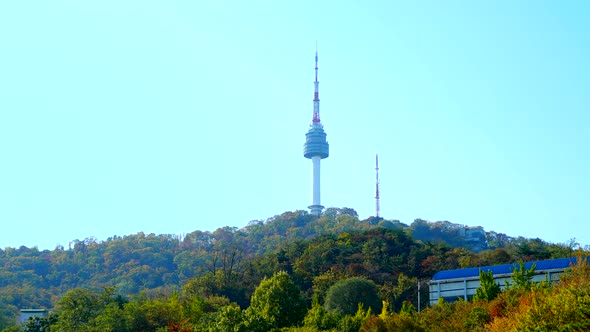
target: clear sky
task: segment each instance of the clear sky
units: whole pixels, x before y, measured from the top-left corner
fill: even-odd
[[[410,224],[414,219],[443,220],[553,242],[565,242],[574,237],[583,245],[590,244],[590,107],[590,1],[193,1],[55,0],[51,1],[1,1],[0,12],[0,247],[36,246],[45,250],[89,237],[100,239],[137,233],[180,234],[226,226],[244,227],[250,220],[264,220],[280,213],[306,208],[311,202],[311,161],[303,157],[302,148],[312,117],[314,51],[318,40],[321,115],[330,145],[330,158],[322,160],[322,205],[354,208],[363,219],[374,214],[375,153],[380,157],[381,216]]]

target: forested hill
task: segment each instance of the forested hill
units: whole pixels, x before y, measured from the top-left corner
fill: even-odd
[[[101,289],[105,287],[115,287],[117,293],[126,296],[143,292],[169,292],[191,283],[202,292],[223,296],[246,307],[252,293],[263,278],[282,270],[289,272],[304,293],[310,296],[312,288],[342,276],[362,276],[372,280],[386,291],[400,287],[401,280],[426,280],[439,270],[556,257],[570,256],[573,244],[551,244],[539,239],[513,238],[500,233],[486,232],[477,227],[467,227],[445,221],[430,222],[419,219],[408,225],[392,220],[373,218],[360,221],[355,210],[348,208],[329,208],[321,218],[317,218],[304,211],[287,212],[264,221],[253,221],[243,228],[223,227],[213,232],[195,231],[185,236],[172,235],[138,234],[113,237],[101,242],[91,238],[72,241],[68,248],[58,247],[53,250],[41,250],[25,247],[0,249],[0,308],[5,315],[14,314],[18,308],[52,308],[65,292],[74,288]],[[409,288],[391,294],[391,303],[401,303]]]

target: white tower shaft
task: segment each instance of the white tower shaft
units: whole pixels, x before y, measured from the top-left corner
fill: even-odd
[[[312,214],[319,215],[321,212],[323,207],[320,200],[321,195],[320,192],[320,168],[321,156],[314,156],[310,159],[312,159],[313,170],[312,179],[312,204],[310,208]]]

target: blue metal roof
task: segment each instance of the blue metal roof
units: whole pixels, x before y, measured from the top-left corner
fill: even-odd
[[[517,262],[512,264],[507,264],[491,266],[478,267],[461,269],[451,270],[446,270],[438,272],[432,277],[432,280],[440,280],[475,277],[479,277],[479,271],[482,270],[485,272],[490,271],[495,275],[512,273],[512,269],[520,267]],[[575,264],[577,258],[573,257],[574,258],[564,258],[530,262],[525,263],[525,269],[530,269],[533,264],[536,264],[536,271],[568,268],[572,263]]]

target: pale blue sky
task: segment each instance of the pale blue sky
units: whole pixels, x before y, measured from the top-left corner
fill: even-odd
[[[0,3],[0,185],[0,247],[37,246],[44,249],[93,236],[100,239],[139,232],[180,234],[226,226],[244,227],[250,220],[263,220],[286,211],[307,208],[311,199],[311,161],[302,156],[302,147],[312,116],[314,50],[319,42],[321,114],[330,145],[330,157],[322,161],[322,202],[325,206],[352,207],[364,218],[374,214],[374,155],[380,153],[381,216],[410,224],[414,219],[447,220],[517,236],[538,237],[551,242],[565,242],[574,237],[583,244],[590,244],[589,122],[590,46],[589,1],[190,1],[56,0],[52,1],[4,1]]]

